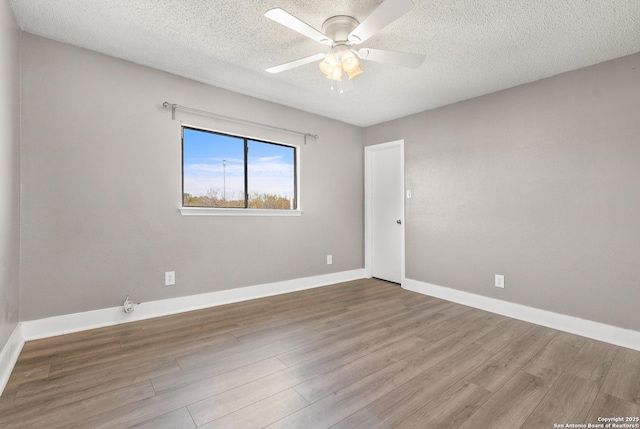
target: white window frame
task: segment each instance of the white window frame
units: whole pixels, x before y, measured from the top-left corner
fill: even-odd
[[[180,133],[181,147],[181,181],[184,181],[184,166],[182,142],[183,128],[189,128],[241,138],[260,142],[269,143],[295,148],[296,194],[297,208],[294,210],[270,209],[232,208],[204,207],[187,207],[183,206],[183,186],[181,186],[181,194],[180,199],[181,203],[178,209],[183,216],[239,216],[294,217],[303,215],[302,205],[300,179],[301,175],[300,152],[301,146],[243,134],[231,133],[220,130],[195,125],[181,124],[179,129]]]

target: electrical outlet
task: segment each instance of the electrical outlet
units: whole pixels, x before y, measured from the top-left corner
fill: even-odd
[[[412,197],[412,195],[411,190],[406,190],[406,197],[407,199],[411,199]]]
[[[502,288],[506,287],[505,286],[505,282],[504,275],[500,275],[496,274],[495,277],[495,287]]]
[[[165,272],[165,286],[175,285],[175,271],[168,271],[170,272]]]
[[[327,265],[331,265],[332,263],[332,255],[327,255]]]

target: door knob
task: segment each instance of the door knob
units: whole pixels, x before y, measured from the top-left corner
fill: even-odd
[[[395,222],[398,224],[402,224],[402,223],[401,219],[399,219]]]

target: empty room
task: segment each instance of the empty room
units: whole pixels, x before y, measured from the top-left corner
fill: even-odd
[[[640,2],[633,0],[344,0],[168,1],[0,0],[0,428],[335,429],[463,429],[640,428]]]

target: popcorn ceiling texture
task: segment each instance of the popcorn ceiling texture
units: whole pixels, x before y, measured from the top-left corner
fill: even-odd
[[[364,74],[354,82],[354,88],[341,96],[330,91],[330,82],[324,77],[315,63],[275,75],[264,72],[265,68],[326,51],[325,47],[264,17],[264,12],[275,7],[281,7],[317,29],[332,15],[350,15],[362,21],[380,4],[380,0],[260,0],[252,1],[208,0],[106,0],[89,2],[85,0],[9,0],[19,25],[24,31],[106,54],[203,82],[360,126],[367,126],[504,89],[640,51],[640,0],[414,0],[415,8],[360,46],[426,54],[427,59],[419,70],[362,61]]]

